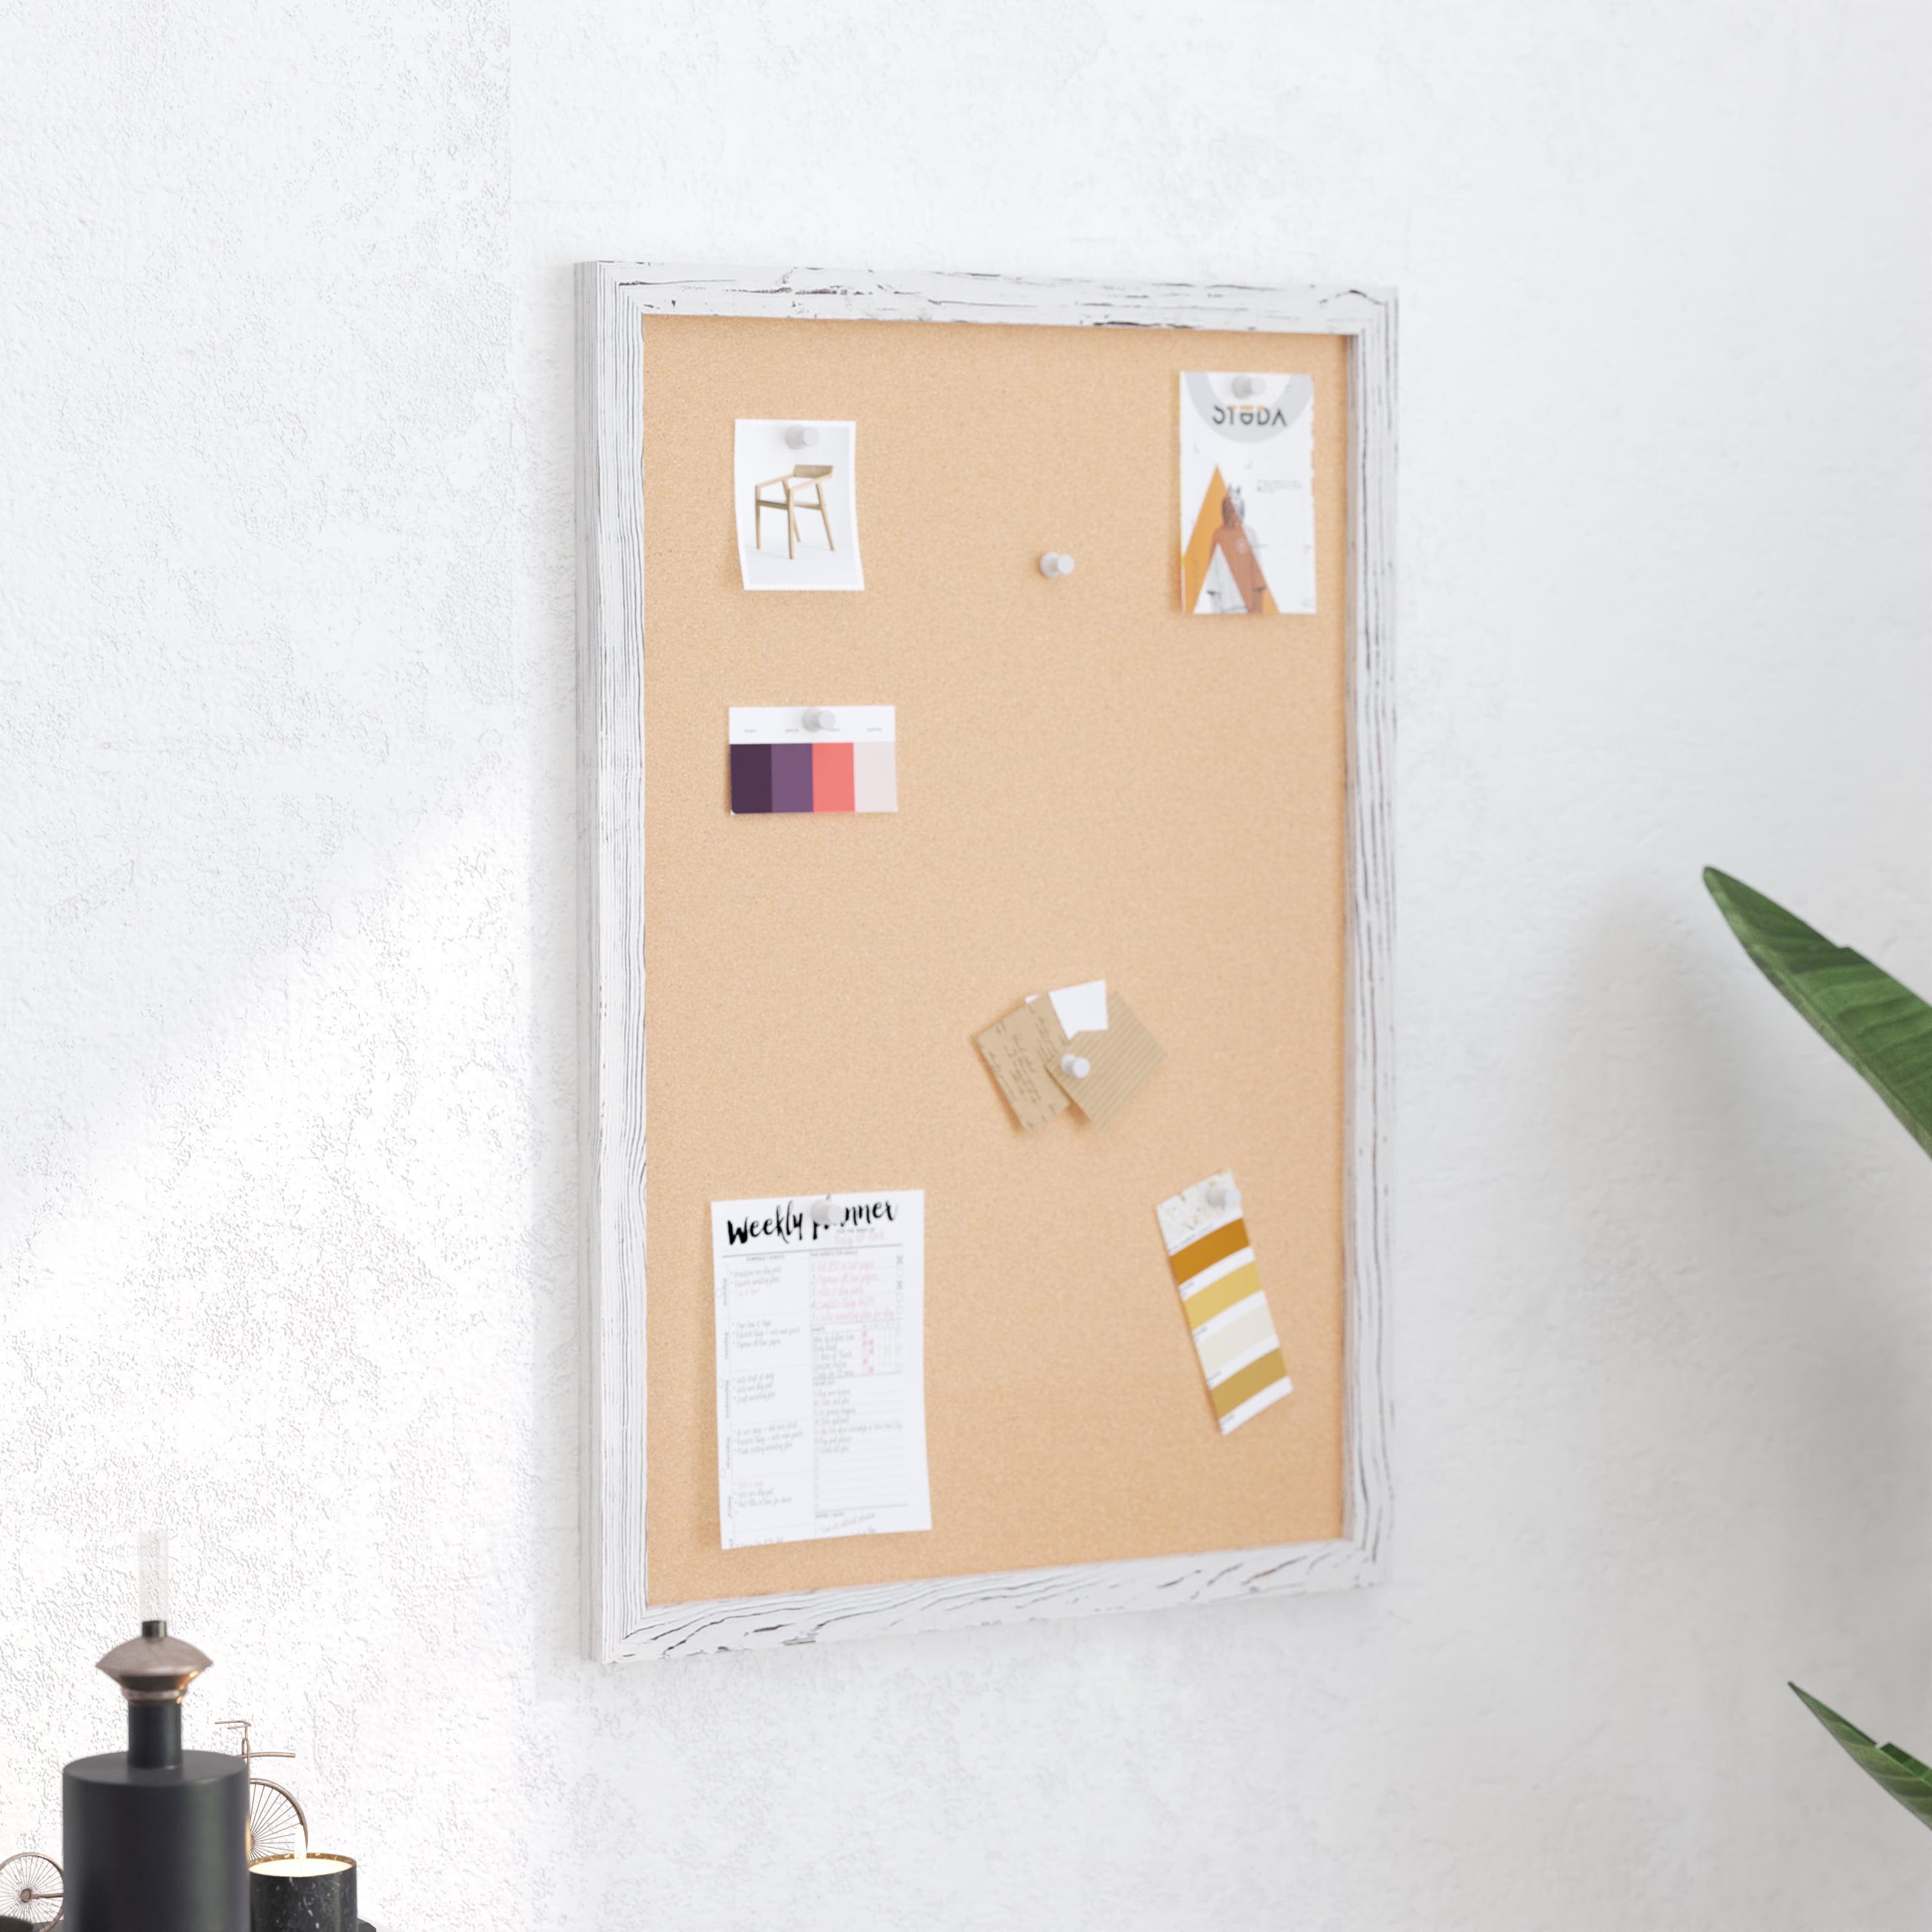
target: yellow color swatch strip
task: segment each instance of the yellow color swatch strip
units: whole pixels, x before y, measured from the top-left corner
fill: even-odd
[[[1211,1177],[1160,1204],[1156,1213],[1215,1416],[1225,1435],[1288,1394],[1292,1387],[1260,1279],[1238,1191],[1229,1174]]]
[[[1272,1386],[1288,1382],[1285,1363],[1278,1348],[1216,1384],[1210,1391],[1216,1412],[1226,1428],[1229,1416]]]
[[[1209,1334],[1196,1334],[1196,1348],[1204,1370],[1210,1378],[1244,1364],[1261,1352],[1279,1348],[1264,1295],[1256,1294],[1246,1307],[1234,1310],[1227,1321],[1217,1324]]]
[[[1196,1331],[1212,1318],[1240,1301],[1262,1292],[1257,1265],[1251,1259],[1243,1266],[1224,1276],[1184,1300],[1190,1327]]]
[[[1185,1290],[1185,1284],[1215,1263],[1250,1245],[1244,1220],[1237,1214],[1234,1218],[1170,1256],[1170,1262],[1175,1280]]]

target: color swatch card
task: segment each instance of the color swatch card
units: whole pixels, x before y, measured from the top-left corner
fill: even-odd
[[[1182,608],[1193,614],[1307,614],[1316,608],[1313,478],[1313,384],[1309,376],[1188,372],[1180,377]]]
[[[728,716],[730,809],[733,814],[894,812],[897,810],[895,707],[888,705],[830,707],[731,707]]]
[[[1108,1124],[1162,1062],[1165,1053],[1118,992],[1101,980],[1032,997],[974,1042],[1022,1128],[1029,1132],[1058,1115],[1070,1102],[1097,1126]]]
[[[712,1203],[720,1523],[724,1548],[931,1528],[923,1390],[923,1192],[738,1200]]]
[[[735,421],[734,475],[736,526],[742,588],[752,590],[862,590],[864,585],[858,542],[855,423],[850,421],[740,418]]]
[[[1230,1173],[1212,1176],[1160,1204],[1157,1217],[1221,1432],[1225,1435],[1288,1394],[1292,1389],[1251,1247],[1238,1193]]]

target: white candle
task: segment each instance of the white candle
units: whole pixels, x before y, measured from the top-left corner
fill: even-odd
[[[249,1870],[268,1876],[294,1878],[333,1874],[346,1869],[352,1862],[347,1858],[324,1856],[287,1856],[270,1857],[252,1862]]]

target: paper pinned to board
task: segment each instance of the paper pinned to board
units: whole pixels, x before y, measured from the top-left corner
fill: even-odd
[[[723,1547],[931,1529],[923,1388],[923,1192],[907,1191],[717,1202],[712,1203],[720,1528]]]
[[[1117,992],[1107,992],[1107,1024],[1104,1031],[1083,1033],[1076,1042],[1064,1038],[1060,1048],[1048,1053],[1048,1075],[1096,1126],[1108,1125],[1162,1063],[1164,1051]],[[1066,1070],[1061,1056],[1070,1048],[1088,1064],[1088,1071],[1084,1075]]]
[[[818,418],[737,418],[734,427],[734,500],[741,582],[745,590],[860,591],[865,587],[858,539],[855,422]]]
[[[835,707],[731,706],[728,716],[729,803],[733,815],[799,813],[828,814],[896,812],[896,706],[842,705]]]
[[[1069,991],[1081,996],[1071,1009],[1076,1018],[1102,1021],[1070,1036],[1060,1022],[1058,994],[1034,995],[975,1040],[1022,1127],[1030,1132],[1064,1111],[1070,1100],[1096,1126],[1108,1124],[1165,1058],[1164,1052],[1120,995],[1099,980]],[[1063,1063],[1070,1056],[1085,1067],[1084,1072],[1069,1070]],[[1092,988],[1100,988],[1106,1004],[1102,1010],[1093,998]]]
[[[1316,608],[1313,461],[1313,380],[1307,374],[1188,371],[1180,376],[1180,555],[1183,609],[1190,614],[1312,614]]]
[[[1220,1431],[1224,1436],[1292,1393],[1292,1387],[1258,1270],[1240,1196],[1231,1174],[1224,1170],[1160,1204],[1156,1213]]]
[[[1069,1098],[1047,1074],[1047,1042],[1036,1006],[1029,1003],[1016,1009],[1001,1021],[976,1036],[976,1043],[1021,1126],[1028,1132],[1067,1109]]]

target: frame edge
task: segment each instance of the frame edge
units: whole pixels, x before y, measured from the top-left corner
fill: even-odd
[[[582,986],[580,1106],[585,1388],[580,1552],[587,1651],[604,1663],[1363,1586],[1382,1575],[1393,1511],[1388,1334],[1394,901],[1393,830],[1396,322],[1395,292],[1382,288],[1121,284],[951,274],[892,277],[596,262],[578,265],[578,556]],[[641,429],[644,316],[680,314],[1228,329],[1350,336],[1348,750],[1348,1057],[1344,1537],[1326,1542],[659,1606],[647,1604],[644,1448],[644,802],[642,500],[634,441]]]

